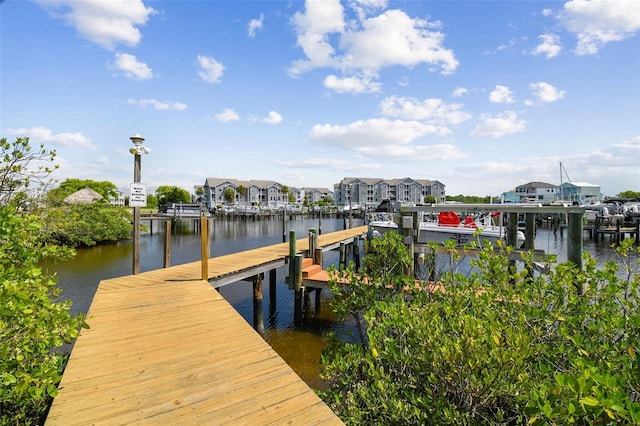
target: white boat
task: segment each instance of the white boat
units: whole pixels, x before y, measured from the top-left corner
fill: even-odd
[[[443,243],[448,240],[454,240],[460,246],[476,241],[481,245],[487,240],[494,244],[499,240],[506,241],[507,231],[506,226],[495,225],[491,223],[492,214],[488,213],[478,217],[467,216],[464,222],[461,222],[459,216],[454,212],[441,212],[432,220],[420,220],[417,242],[422,243],[434,242]],[[374,233],[384,234],[385,232],[398,230],[398,225],[394,220],[394,213],[374,213],[369,224],[373,229]],[[516,247],[521,247],[525,240],[524,232],[518,230]]]

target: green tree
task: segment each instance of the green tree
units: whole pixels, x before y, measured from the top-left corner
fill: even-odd
[[[234,189],[230,187],[228,187],[224,190],[223,194],[225,201],[230,202],[231,202],[235,201],[236,195],[236,193]]]
[[[189,192],[176,186],[159,186],[155,191],[158,201],[160,205],[167,203],[191,203],[191,198]]]
[[[435,196],[431,195],[426,195],[424,198],[424,202],[428,204],[435,204],[437,201]]]
[[[624,191],[623,191],[618,194],[618,197],[623,198],[636,199],[640,199],[640,192],[636,191],[628,190]]]
[[[88,247],[103,243],[110,243],[131,238],[131,214],[129,209],[109,205],[92,203],[87,205],[72,205],[55,208],[49,208],[42,213],[44,224],[41,237],[45,240],[55,244],[73,247]]]
[[[498,253],[488,245],[479,250],[470,274],[451,273],[439,275],[437,283],[421,282],[417,288],[410,277],[403,277],[401,261],[396,266],[389,258],[400,260],[406,257],[394,237],[385,235],[384,242],[372,244],[361,271],[345,270],[330,286],[337,293],[332,304],[339,315],[361,311],[366,326],[359,343],[348,343],[333,336],[321,363],[329,388],[321,395],[347,424],[622,424],[638,424],[640,420],[640,358],[640,316],[637,307],[640,302],[640,251],[629,240],[619,248],[620,260],[597,269],[595,260],[585,255],[585,269],[579,270],[570,262],[556,265],[550,274],[532,276],[527,272],[533,261],[532,253],[522,256],[525,268],[517,269],[509,264],[508,252]],[[432,250],[446,251],[455,260],[461,256],[453,246],[438,247],[432,244]],[[337,284],[346,280],[349,286]]]
[[[147,194],[147,209],[155,210],[158,209],[159,205],[158,197],[154,194]]]
[[[17,138],[13,143],[3,137],[0,141],[0,205],[4,206],[12,204],[19,208],[27,206],[29,202],[40,198],[42,189],[53,182],[49,178],[51,172],[60,166],[52,164],[56,157],[56,152],[45,148],[43,144],[34,149],[30,144],[28,138]],[[34,169],[33,164],[38,164]]]
[[[481,197],[477,196],[467,196],[460,194],[455,196],[446,196],[446,201],[454,201],[463,203],[474,204],[486,204],[490,202],[491,198],[490,196]]]
[[[104,197],[105,203],[109,198],[110,196],[117,197],[118,195],[118,190],[116,185],[108,181],[99,181],[75,179],[65,179],[59,186],[48,191],[47,196],[47,200],[50,204],[59,205],[68,196],[84,188],[89,188],[95,191]]]

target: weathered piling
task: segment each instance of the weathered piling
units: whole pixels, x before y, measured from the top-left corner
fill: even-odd
[[[263,304],[263,274],[258,274],[254,276],[252,281],[253,285],[253,319],[254,329],[260,334],[264,334],[264,327]]]
[[[163,267],[167,269],[170,265],[171,249],[171,234],[172,236],[171,229],[172,228],[171,221],[166,220],[165,222],[165,229],[164,250],[164,254]]]
[[[201,236],[201,280],[208,280],[208,270],[209,248],[210,244],[209,243],[208,218],[202,216],[200,220]]]
[[[294,256],[293,266],[293,275],[290,276],[293,281],[294,285],[294,322],[296,325],[302,323],[302,301],[303,297],[302,276],[302,265],[303,257],[300,253]]]

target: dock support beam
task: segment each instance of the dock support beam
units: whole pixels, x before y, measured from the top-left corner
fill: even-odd
[[[294,284],[295,271],[295,257],[297,252],[296,241],[296,232],[292,230],[289,233],[289,255],[288,259],[289,265],[289,288],[293,290],[295,283]]]
[[[254,329],[260,334],[264,334],[264,327],[263,304],[263,274],[259,274],[253,277],[253,317]]]
[[[567,232],[568,236],[567,245],[567,260],[574,263],[579,269],[582,269],[583,235],[583,213],[568,213],[568,219]],[[582,294],[583,289],[579,288],[577,293]]]
[[[201,217],[200,221],[201,233],[201,272],[202,270],[201,279],[207,281],[208,279],[208,271],[209,249],[209,242],[208,223],[208,219],[205,217]]]
[[[294,266],[294,274],[290,276],[294,283],[294,288],[295,292],[294,299],[294,324],[299,325],[302,321],[302,301],[303,297],[302,276],[302,267],[303,255],[295,255],[292,263]]]
[[[165,223],[165,228],[164,251],[164,256],[163,267],[167,269],[170,265],[171,247],[171,234],[172,232],[171,221],[167,220]]]

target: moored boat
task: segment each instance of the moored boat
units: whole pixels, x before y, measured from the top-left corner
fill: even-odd
[[[486,240],[494,244],[498,241],[506,241],[507,233],[507,227],[492,224],[492,214],[488,213],[476,217],[468,216],[462,221],[456,212],[440,212],[433,220],[421,220],[418,228],[417,243],[424,243],[434,242],[443,243],[448,240],[453,240],[460,246],[476,241],[482,245]],[[397,231],[399,227],[395,221],[393,213],[374,213],[369,224],[376,233],[383,234],[389,231]],[[516,247],[521,247],[525,240],[525,234],[518,229],[516,239]]]

